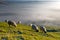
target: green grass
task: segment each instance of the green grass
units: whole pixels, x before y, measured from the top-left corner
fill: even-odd
[[[22,24],[18,24],[18,26],[17,27],[11,26],[10,28],[8,24],[4,22],[0,22],[0,40],[6,39],[7,40],[60,40],[60,34],[59,30],[60,32],[60,27],[52,26],[46,26],[47,30],[48,30],[47,34],[43,33],[39,28],[39,32],[34,32],[36,31],[32,30],[31,26],[26,25]],[[18,31],[20,32],[22,33],[18,33]],[[53,31],[53,32],[52,33],[52,31]]]

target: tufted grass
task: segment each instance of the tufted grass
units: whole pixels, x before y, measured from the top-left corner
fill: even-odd
[[[34,32],[36,31],[32,30],[31,26],[30,26],[23,24],[18,24],[18,26],[17,27],[11,26],[10,25],[10,28],[8,24],[4,22],[0,22],[0,40],[60,40],[60,27],[50,26],[46,26],[47,30],[47,33],[46,34],[44,33],[39,29],[39,32]],[[22,33],[18,33],[18,31],[20,32]]]

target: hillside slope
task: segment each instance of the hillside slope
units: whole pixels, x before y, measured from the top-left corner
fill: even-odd
[[[18,24],[18,26],[16,27],[13,26],[9,27],[7,23],[3,22],[0,22],[0,40],[60,40],[60,34],[59,30],[60,30],[58,27],[46,27],[48,32],[46,33],[48,34],[43,33],[42,31],[36,32],[33,30],[32,30],[31,26],[26,25],[22,24]],[[40,30],[40,29],[39,28],[39,30]],[[56,31],[57,30],[59,31]]]

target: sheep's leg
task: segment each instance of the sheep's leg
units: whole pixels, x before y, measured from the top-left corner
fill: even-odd
[[[10,23],[9,25],[9,33],[10,31]]]
[[[10,28],[10,25],[9,26]]]

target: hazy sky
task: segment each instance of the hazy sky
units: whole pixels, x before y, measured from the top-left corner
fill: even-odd
[[[18,20],[20,18],[19,16],[21,16],[22,17],[22,20],[24,19],[24,20],[27,19],[27,20],[33,20],[33,21],[36,21],[36,20],[49,20],[49,21],[55,21],[55,20],[60,22],[60,2],[40,2],[40,3],[29,3],[27,2],[27,3],[21,3],[20,5],[19,3],[11,3],[6,6],[6,5],[0,4],[0,16],[4,16],[4,15],[7,16],[7,15],[10,15],[9,17],[3,17],[3,18],[2,17],[0,17],[0,19],[3,19],[4,20],[4,18],[10,19],[9,18],[11,18],[11,19],[16,19],[16,17],[15,18],[13,18],[13,16],[11,16],[12,15],[18,14]],[[2,0],[2,1],[33,1],[33,0]],[[60,0],[39,0],[39,1],[60,1]],[[34,0],[35,2],[36,0]],[[8,14],[8,13],[10,13]],[[3,14],[2,14],[3,13]],[[10,16],[11,16],[11,17]]]
[[[1,1],[60,1],[60,0],[0,0]]]
[[[23,4],[14,4],[14,3],[10,4],[8,6],[2,5],[2,6],[0,6],[1,8],[0,8],[1,11],[0,11],[0,13],[16,13],[17,14],[18,13],[19,16],[21,15],[25,18],[29,19],[29,20],[32,20],[33,19],[33,20],[36,20],[37,19],[37,20],[57,20],[57,19],[60,20],[60,2],[47,2],[45,3],[43,2],[43,3],[32,3],[32,4],[31,3],[27,3],[27,4],[26,3],[23,3]],[[11,15],[11,14],[8,14]],[[33,18],[31,19],[31,18]],[[5,14],[4,15],[5,15]],[[30,19],[29,18],[30,18]]]

